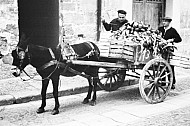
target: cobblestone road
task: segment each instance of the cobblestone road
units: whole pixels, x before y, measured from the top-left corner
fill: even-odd
[[[36,110],[40,105],[40,101],[36,101],[20,104],[5,106],[0,106],[0,125],[3,126],[40,126],[52,126],[56,125],[61,126],[103,126],[107,125],[112,126],[164,126],[190,126],[190,90],[187,92],[189,93],[186,97],[182,96],[187,94],[183,93],[177,94],[176,92],[172,92],[170,96],[162,103],[152,105],[145,102],[141,97],[139,93],[138,88],[129,89],[122,88],[112,93],[101,91],[98,92],[98,103],[96,106],[84,105],[81,102],[87,93],[75,95],[70,96],[60,97],[60,103],[61,105],[60,110],[60,114],[56,115],[51,115],[51,111],[53,107],[54,103],[54,99],[48,99],[47,101],[46,112],[42,114],[36,114]]]
[[[190,106],[182,106],[184,105],[180,100],[175,102],[169,101],[183,93],[183,90],[190,89],[190,85],[189,70],[179,69],[177,67],[177,71],[176,75],[178,79],[177,80],[176,90],[171,92],[171,94],[167,97],[166,101],[157,105],[151,105],[145,102],[141,97],[139,92],[138,87],[130,89],[125,89],[128,87],[123,87],[116,91],[110,93],[103,91],[99,91],[97,94],[98,98],[96,106],[83,105],[81,102],[87,93],[63,97],[59,97],[61,106],[60,109],[60,114],[54,116],[50,114],[54,106],[54,99],[48,99],[47,101],[46,112],[42,114],[36,114],[36,110],[40,105],[40,101],[35,101],[27,103],[10,105],[6,106],[0,106],[0,126],[49,126],[55,125],[62,126],[103,126],[107,125],[112,126],[164,126],[190,126]],[[169,104],[178,103],[172,111],[168,111],[169,106],[165,105],[169,102],[168,101],[172,102]],[[158,105],[164,106],[163,108]],[[175,99],[180,99],[179,97]]]

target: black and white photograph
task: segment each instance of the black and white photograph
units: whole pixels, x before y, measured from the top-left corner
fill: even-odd
[[[0,126],[190,126],[190,0],[0,0]]]

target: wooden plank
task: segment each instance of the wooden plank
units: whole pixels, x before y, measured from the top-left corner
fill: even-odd
[[[101,50],[100,52],[100,56],[102,54],[107,54],[108,56],[109,52],[108,50]]]
[[[100,56],[108,56],[109,54],[109,52],[100,52]]]
[[[126,50],[123,50],[123,54],[128,55],[129,55],[133,56],[134,54],[134,52]]]
[[[179,56],[172,56],[172,59],[181,60],[185,61],[190,62],[190,58]]]
[[[170,59],[170,64],[175,66],[180,67],[187,69],[190,69],[190,58],[181,56],[172,56],[172,59]]]
[[[109,57],[114,58],[121,58],[122,59],[123,58],[121,54],[110,53],[109,56]]]
[[[110,48],[115,48],[120,49],[118,48],[123,49],[123,45],[110,45]]]
[[[179,62],[180,64],[189,65],[190,67],[190,61],[188,61],[177,59],[170,59],[170,63],[171,61],[174,62]]]
[[[100,53],[100,57],[109,57],[109,53]]]
[[[72,60],[68,62],[71,62],[72,64],[79,65],[86,65],[93,66],[106,67],[121,68],[126,68],[128,67],[124,64],[113,63],[105,62],[91,61],[76,60]]]
[[[110,47],[108,46],[99,46],[100,51],[101,49],[105,50],[103,49],[109,50]]]
[[[123,55],[123,58],[127,60],[127,59],[132,60],[134,60],[134,56],[132,55]]]
[[[134,57],[129,55],[125,55],[119,54],[110,53],[109,56],[109,57],[113,58],[117,58],[129,60],[131,61],[132,60],[133,62],[134,58]]]
[[[109,53],[109,49],[101,49],[100,52],[102,52]]]
[[[107,50],[100,50],[100,53],[109,53],[111,51]]]
[[[120,49],[110,49],[110,53],[122,54],[122,51],[124,50]]]
[[[175,62],[180,62],[180,64],[189,65],[190,67],[190,58],[181,56],[171,56],[173,57],[169,60]]]
[[[124,45],[124,40],[122,41],[111,41],[110,44],[113,45]]]
[[[136,47],[128,45],[124,45],[123,49],[124,48],[126,50],[134,51],[134,48]]]
[[[98,47],[101,46],[109,46],[111,44],[108,42],[104,42],[96,44]]]
[[[100,52],[104,52],[109,53],[109,49],[100,49]]]
[[[170,61],[170,65],[174,65],[174,66],[183,68],[188,69],[190,69],[190,64],[185,64],[182,62],[178,60],[175,60],[171,59]]]

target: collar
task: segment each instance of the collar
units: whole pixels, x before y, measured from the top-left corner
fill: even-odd
[[[36,69],[40,71],[45,69],[51,66],[55,65],[59,63],[57,60],[51,60],[50,62],[46,63],[42,66]]]
[[[167,26],[169,27],[164,27],[165,31],[165,32],[171,28],[171,25]]]

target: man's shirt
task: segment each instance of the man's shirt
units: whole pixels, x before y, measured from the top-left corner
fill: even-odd
[[[171,27],[167,29],[166,29],[163,27],[159,27],[158,29],[161,33],[162,34],[162,38],[164,38],[166,40],[170,39],[174,39],[174,42],[178,43],[179,42],[183,41],[182,40],[180,36],[176,30],[177,29],[175,29],[172,27]]]
[[[107,31],[111,31],[109,30],[114,31],[120,30],[118,29],[126,23],[128,23],[128,20],[125,20],[122,22],[119,21],[118,18],[116,18],[114,19],[109,23],[105,22],[103,24],[106,30]]]

